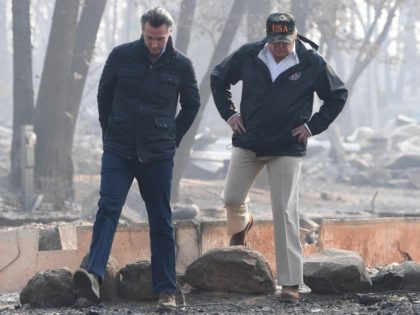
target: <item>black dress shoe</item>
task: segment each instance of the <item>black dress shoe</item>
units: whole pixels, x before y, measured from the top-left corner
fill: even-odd
[[[84,298],[93,303],[99,303],[100,285],[98,278],[95,275],[90,273],[83,269],[79,268],[75,272],[73,276],[73,282],[76,289],[78,297]]]
[[[245,246],[246,244],[246,237],[253,224],[253,218],[251,214],[250,217],[250,218],[248,223],[245,228],[241,231],[237,233],[233,234],[230,240],[230,246],[236,246],[240,245]]]

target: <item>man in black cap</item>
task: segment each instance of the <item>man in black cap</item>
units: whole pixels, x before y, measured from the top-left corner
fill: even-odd
[[[298,196],[302,158],[306,152],[307,141],[310,136],[319,134],[328,128],[341,111],[346,101],[348,92],[344,84],[327,63],[316,51],[318,47],[312,42],[297,34],[294,17],[286,13],[274,13],[269,16],[266,22],[266,38],[261,41],[243,45],[215,67],[211,75],[211,87],[215,103],[221,116],[229,125],[233,132],[232,141],[233,147],[223,197],[227,211],[228,232],[231,236],[230,245],[245,245],[247,233],[252,228],[253,220],[247,206],[249,192],[258,175],[266,167],[270,183],[272,208],[275,237],[275,243],[278,285],[282,285],[281,300],[292,302],[299,301],[299,286],[303,281],[302,251],[299,236],[299,221]],[[241,80],[243,84],[241,102],[238,109],[233,103],[230,87]],[[323,103],[318,112],[312,115],[314,96],[315,91]]]
[[[162,8],[156,7],[146,11],[141,18],[142,32],[141,38],[114,48],[106,61],[99,84],[98,93],[99,120],[102,129],[104,153],[102,160],[100,197],[94,226],[87,270],[79,269],[75,272],[73,280],[80,296],[94,302],[99,301],[99,285],[104,278],[105,270],[122,208],[134,178],[137,180],[141,195],[146,205],[150,229],[151,264],[153,291],[159,295],[159,309],[175,309],[176,274],[175,269],[175,245],[170,202],[170,191],[175,150],[183,137],[192,124],[200,105],[200,100],[194,71],[191,61],[173,47],[171,36],[173,20],[169,12]],[[177,113],[178,98],[181,106]]]

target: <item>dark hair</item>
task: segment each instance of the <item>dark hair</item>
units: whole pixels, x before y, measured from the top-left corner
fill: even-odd
[[[151,26],[155,27],[159,27],[164,24],[169,28],[171,28],[174,22],[172,17],[168,11],[160,7],[154,7],[150,9],[149,9],[142,15],[141,20],[141,25],[143,30],[147,21]]]

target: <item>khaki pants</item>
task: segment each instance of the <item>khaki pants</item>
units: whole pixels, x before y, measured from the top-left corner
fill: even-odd
[[[258,157],[251,151],[233,146],[223,197],[227,211],[228,234],[233,234],[242,231],[245,227],[249,220],[248,204],[249,198],[249,191],[263,168],[267,168],[271,192],[271,199],[275,237],[275,247],[278,285],[295,285],[303,283],[303,269],[302,252],[299,235],[299,222],[298,197],[302,158],[300,157],[280,156]]]

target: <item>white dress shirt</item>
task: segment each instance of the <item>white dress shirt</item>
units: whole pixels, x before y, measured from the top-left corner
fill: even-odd
[[[270,72],[273,83],[277,77],[282,73],[291,67],[299,63],[299,59],[296,53],[295,44],[292,50],[289,55],[282,60],[278,64],[275,60],[271,52],[268,47],[267,43],[260,52],[258,56],[267,66]]]

